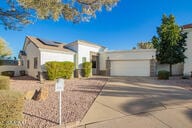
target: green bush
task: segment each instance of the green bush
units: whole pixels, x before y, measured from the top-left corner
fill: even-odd
[[[0,76],[0,90],[9,90],[10,87],[9,86],[10,82],[10,78],[6,76]]]
[[[13,71],[5,71],[1,73],[1,74],[5,76],[14,77],[15,72]]]
[[[158,72],[158,79],[165,80],[169,79],[170,72],[169,74],[169,72],[165,70],[162,70]]]
[[[66,61],[67,62],[59,62],[54,61],[50,62],[47,62],[45,65],[47,71],[48,79],[50,80],[54,80],[61,77],[66,79],[70,79],[72,77],[74,69],[74,63]]]
[[[83,76],[85,77],[87,77],[91,76],[92,67],[92,63],[90,62],[84,62],[83,65]]]
[[[3,128],[17,128],[22,125],[21,124],[23,120],[23,114],[24,100],[23,95],[18,92],[12,91],[0,90],[0,127]]]

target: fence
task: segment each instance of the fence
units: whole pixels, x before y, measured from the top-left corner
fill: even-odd
[[[18,65],[18,60],[0,60],[0,65]]]
[[[0,74],[1,76],[1,72],[6,71],[14,71],[15,72],[14,76],[20,76],[20,71],[24,70],[26,69],[22,66],[14,65],[1,65],[0,68]]]
[[[176,64],[172,66],[172,75],[182,75],[183,73],[183,71],[184,65],[181,63],[177,64]],[[169,71],[170,69],[169,70],[169,65],[167,64],[157,64],[157,72],[161,70],[165,70]]]

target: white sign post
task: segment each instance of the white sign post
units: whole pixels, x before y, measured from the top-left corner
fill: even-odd
[[[61,97],[62,99],[61,92],[64,91],[64,79],[60,78],[58,79],[57,80],[57,81],[55,85],[55,92],[59,92],[59,125],[61,125],[61,112],[62,106],[62,102]]]

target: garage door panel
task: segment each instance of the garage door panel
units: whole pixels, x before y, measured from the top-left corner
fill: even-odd
[[[147,60],[143,60],[141,61],[111,61],[111,76],[149,76],[150,74],[150,62]]]

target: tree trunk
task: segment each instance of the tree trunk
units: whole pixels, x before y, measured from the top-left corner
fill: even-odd
[[[170,76],[172,76],[172,64],[170,64]]]

